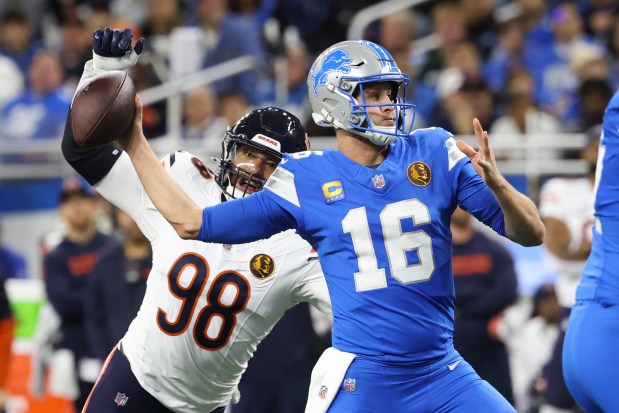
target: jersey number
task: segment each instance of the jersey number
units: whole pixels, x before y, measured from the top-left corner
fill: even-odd
[[[401,220],[412,219],[415,226],[430,224],[431,219],[428,207],[417,199],[409,199],[386,205],[379,215],[391,274],[399,282],[405,284],[430,280],[435,268],[432,247],[432,239],[425,231],[421,230],[404,233],[402,229]],[[343,233],[350,233],[357,258],[359,271],[354,274],[355,285],[358,292],[372,290],[387,287],[386,269],[378,267],[378,262],[373,245],[365,207],[359,207],[349,211],[342,221]],[[407,253],[413,251],[418,254],[419,262],[415,264],[408,264]]]
[[[207,305],[200,310],[197,316],[193,332],[194,339],[198,346],[206,350],[214,351],[220,349],[226,345],[236,324],[236,315],[246,307],[250,294],[250,285],[244,277],[234,271],[223,271],[215,277],[209,290],[206,295]],[[172,267],[168,273],[168,286],[171,294],[183,302],[174,321],[169,320],[167,312],[159,308],[157,314],[157,323],[160,329],[165,333],[172,336],[179,335],[185,332],[191,322],[196,306],[209,277],[209,265],[203,257],[194,253],[188,253],[181,256]],[[233,299],[226,303],[222,303],[222,294],[228,286],[235,289],[236,293]],[[194,274],[190,283],[185,286],[181,285],[180,280],[182,273],[189,270],[193,269]]]

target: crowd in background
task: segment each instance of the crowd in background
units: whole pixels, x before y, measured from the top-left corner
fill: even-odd
[[[132,28],[136,35],[146,37],[145,52],[131,74],[138,92],[189,73],[211,67],[236,57],[250,55],[263,63],[254,69],[190,91],[183,96],[183,139],[203,144],[217,155],[225,129],[253,107],[276,104],[303,118],[311,136],[329,133],[313,125],[308,106],[306,77],[315,55],[337,41],[345,39],[352,15],[377,1],[313,0],[5,0],[0,3],[0,145],[43,139],[60,139],[71,100],[86,61],[91,58],[92,32],[98,27]],[[528,134],[586,133],[590,143],[582,153],[554,151],[553,156],[585,159],[593,168],[599,129],[606,104],[619,85],[619,7],[615,0],[436,0],[382,18],[367,28],[364,37],[385,47],[414,82],[408,100],[416,105],[415,127],[439,126],[457,135],[472,135],[472,117],[478,117],[494,143],[507,136]],[[593,212],[578,206],[588,200],[560,197],[580,184],[582,194],[592,190],[591,175],[577,181],[553,180],[543,189],[540,208],[549,234],[543,251],[557,277],[552,283],[540,282],[527,307],[519,306],[518,278],[509,252],[471,227],[467,217],[456,214],[452,222],[456,290],[456,346],[477,371],[523,412],[543,411],[549,400],[562,412],[579,411],[571,402],[555,401],[551,382],[557,378],[552,363],[571,303],[572,286],[590,249],[589,227]],[[140,246],[140,236],[120,212],[107,210],[103,233],[122,226],[122,238],[100,238],[95,226],[78,223],[87,238],[107,245],[99,257],[125,256],[128,267],[113,274],[92,262],[73,263],[56,249],[71,246],[71,235],[43,242],[45,269],[51,276],[55,258],[71,271],[85,271],[93,281],[73,286],[71,298],[61,296],[65,288],[46,277],[49,300],[57,313],[78,324],[76,334],[91,343],[88,356],[102,361],[110,345],[119,339],[141,300],[150,254]],[[265,356],[258,352],[255,369],[242,384],[247,395],[267,379],[279,387],[305,381],[317,348],[311,348],[292,364],[306,366],[302,378],[294,368],[289,380],[262,375],[271,350],[292,337],[319,347],[327,344],[316,336],[308,337],[277,327],[270,350],[268,338],[263,344]],[[126,308],[111,305],[125,322],[95,329],[106,320],[96,303],[114,299],[118,291],[103,279],[121,274],[118,283],[126,283]],[[167,134],[166,104],[160,102],[144,108],[144,129],[149,140]],[[0,279],[24,277],[24,262],[14,252],[0,249]],[[90,189],[76,183],[73,188],[63,187],[59,204],[61,212],[76,200],[85,202],[87,212],[93,212]],[[307,309],[301,309],[289,326],[312,326]],[[423,50],[415,40],[434,34],[438,47]],[[63,214],[69,228],[79,217],[91,223],[92,213]],[[278,89],[282,80],[288,89],[283,98]],[[87,305],[74,301],[90,293]],[[570,219],[563,219],[568,208],[575,210]],[[517,307],[525,310],[510,314]]]
[[[96,27],[132,27],[135,33],[147,39],[145,53],[132,77],[140,91],[182,75],[213,66],[239,56],[252,55],[261,63],[253,70],[233,75],[184,96],[184,138],[218,141],[222,131],[250,108],[276,103],[304,119],[310,131],[314,130],[308,111],[306,78],[311,60],[327,46],[344,38],[353,13],[375,2],[313,1],[156,0],[6,1],[0,6],[0,72],[4,80],[0,86],[2,140],[58,138],[69,103],[85,61],[91,57],[91,34]],[[613,0],[463,0],[426,2],[414,10],[404,10],[383,18],[366,28],[365,37],[386,47],[413,81],[413,92],[406,98],[417,105],[417,126],[438,125],[456,134],[472,134],[471,117],[475,114],[492,135],[518,134],[533,131],[543,133],[584,132],[601,121],[604,106],[619,83],[619,20]],[[166,134],[165,104],[156,104],[146,108],[144,126],[150,139]],[[283,98],[277,94],[277,82],[282,60],[286,62],[284,74],[287,92]],[[415,40],[434,34],[438,47],[417,50]]]

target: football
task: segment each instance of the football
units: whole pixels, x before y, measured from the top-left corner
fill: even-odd
[[[136,94],[133,82],[125,71],[109,71],[93,77],[91,81],[82,87],[76,94],[71,106],[70,122],[74,138],[78,146],[86,148],[100,146],[110,143],[123,135],[129,128],[133,121],[135,113],[134,99]]]

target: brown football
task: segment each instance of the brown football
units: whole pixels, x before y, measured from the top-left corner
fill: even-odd
[[[80,89],[76,94],[72,103],[70,119],[72,131],[76,142],[80,147],[94,147],[107,144],[122,136],[129,128],[134,118],[135,112],[134,100],[136,94],[133,82],[125,71],[109,71],[93,77],[91,81]]]

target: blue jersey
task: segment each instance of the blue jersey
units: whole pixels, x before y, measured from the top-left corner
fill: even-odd
[[[577,291],[577,299],[596,299],[609,304],[619,304],[619,276],[616,269],[619,268],[619,178],[617,174],[619,159],[619,91],[609,101],[604,117],[602,134],[599,148],[595,187],[595,210],[596,222],[593,233],[592,249]]]
[[[443,357],[453,348],[454,290],[451,262],[450,217],[458,204],[504,236],[503,215],[492,193],[475,171],[467,158],[457,147],[452,135],[442,129],[432,128],[417,131],[407,138],[396,139],[390,146],[387,158],[374,169],[354,163],[340,152],[329,150],[286,155],[261,193],[205,210],[200,239],[234,242],[292,227],[317,250],[330,292],[333,308],[333,347],[374,360],[398,363],[428,363]],[[259,225],[228,228],[221,224],[228,216],[243,216],[244,222],[260,221]],[[231,208],[237,208],[239,215],[231,214]]]

